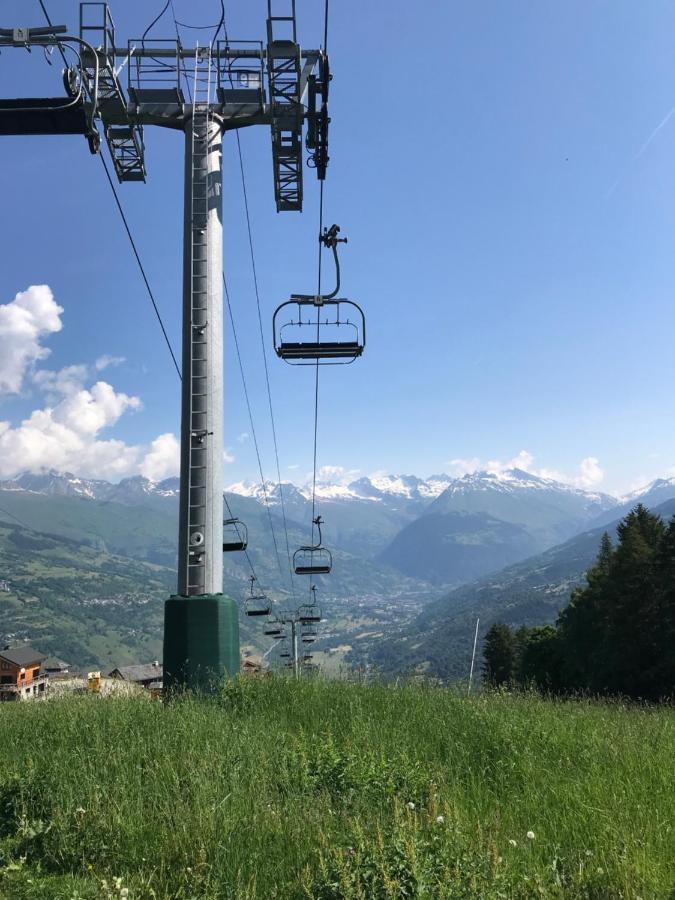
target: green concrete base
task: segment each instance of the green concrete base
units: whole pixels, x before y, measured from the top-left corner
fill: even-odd
[[[165,602],[164,643],[164,688],[166,693],[187,689],[198,691],[202,693],[216,690],[225,675],[234,676],[240,670],[239,615],[236,603],[224,594],[209,594],[186,597],[174,595]]]

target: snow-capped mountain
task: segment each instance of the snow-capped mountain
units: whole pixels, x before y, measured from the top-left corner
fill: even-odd
[[[454,480],[445,475],[435,475],[425,480],[413,475],[377,475],[363,477],[346,484],[338,482],[322,481],[316,484],[316,497],[324,501],[335,502],[363,501],[377,503],[411,502],[416,503],[424,503],[438,497]],[[230,485],[225,489],[231,493],[264,501],[266,494],[268,502],[275,504],[280,502],[279,484],[271,481],[265,482],[264,489],[260,482],[243,481]],[[302,498],[310,502],[312,496],[312,483],[297,486],[289,482],[282,482],[284,501]]]
[[[484,508],[486,503],[490,504],[495,495],[501,495],[505,498],[530,498],[539,505],[545,498],[551,506],[558,506],[564,510],[581,508],[584,515],[590,516],[597,515],[603,511],[616,507],[619,501],[610,495],[599,492],[585,490],[553,479],[539,476],[517,468],[513,468],[497,472],[481,471],[467,474],[452,481],[439,497],[432,507],[435,513],[463,508],[467,498],[472,498],[468,511]]]
[[[451,480],[447,487],[425,507],[421,515],[402,529],[378,557],[409,576],[429,578],[440,583],[459,583],[476,578],[551,547],[586,529],[601,514],[617,506],[617,500],[607,495],[591,492],[514,468],[498,472],[479,471]]]
[[[657,504],[675,496],[675,477],[657,478],[645,486],[631,492],[618,499],[621,504],[634,504],[638,502],[643,502],[646,506]]]
[[[142,505],[149,500],[177,500],[179,493],[179,478],[170,478],[156,483],[141,476],[126,478],[115,484],[102,480],[90,480],[81,478],[70,473],[59,473],[54,470],[40,474],[24,473],[9,481],[0,482],[0,490],[25,492],[57,497],[77,497],[90,500],[104,500],[129,505]]]

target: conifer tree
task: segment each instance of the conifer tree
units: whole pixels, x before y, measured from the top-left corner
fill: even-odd
[[[498,686],[511,683],[514,679],[516,658],[514,633],[508,625],[500,623],[496,623],[491,626],[486,635],[483,650],[483,674],[486,682],[493,686]]]

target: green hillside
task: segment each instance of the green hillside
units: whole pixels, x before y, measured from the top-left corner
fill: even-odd
[[[4,704],[0,710],[0,894],[1,900],[303,900],[534,900],[539,897],[566,900],[669,900],[675,881],[672,823],[675,819],[673,710],[587,702],[551,703],[533,696],[485,695],[467,699],[445,689],[292,681],[273,678],[229,683],[212,703],[187,700],[166,705],[148,700],[84,697],[44,703]]]
[[[144,506],[130,506],[112,502],[75,497],[46,495],[24,491],[6,491],[0,491],[0,520],[16,524],[17,520],[28,528],[74,540],[104,552],[126,556],[168,566],[175,566],[177,511],[167,512]]]
[[[163,603],[175,589],[175,571],[171,568],[108,553],[81,542],[0,522],[0,580],[9,582],[10,592],[0,591],[0,642],[13,643],[28,641],[47,654],[56,655],[79,667],[89,666],[111,668],[116,665],[162,658]],[[242,642],[263,646],[262,634],[241,616]],[[226,590],[239,600],[245,588],[244,582],[226,578]]]
[[[413,622],[377,641],[362,641],[347,659],[356,664],[370,662],[387,675],[418,671],[444,678],[464,678],[468,675],[476,618],[480,616],[480,632],[482,636],[492,622],[498,621],[513,625],[538,625],[553,622],[559,612],[568,602],[572,589],[584,582],[586,572],[595,560],[604,530],[612,532],[619,522],[615,521],[576,536],[553,548],[451,592],[441,599],[430,602]],[[675,499],[655,507],[653,511],[666,520],[675,514]]]
[[[411,577],[424,577],[431,582],[448,586],[462,584],[473,580],[488,572],[498,570],[514,561],[531,555],[539,549],[539,543],[524,526],[502,521],[484,513],[455,512],[446,514],[436,513],[424,515],[402,529],[378,559]]]

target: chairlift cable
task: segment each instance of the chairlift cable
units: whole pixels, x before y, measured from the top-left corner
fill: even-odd
[[[311,543],[314,544],[314,528],[316,496],[317,452],[318,420],[319,390],[319,360],[317,357],[315,369],[315,392],[314,415],[313,458],[312,512],[312,534]],[[323,246],[321,240],[323,232],[324,184],[323,179],[320,183],[319,208],[319,238],[317,295],[321,297],[322,267],[322,254]],[[324,11],[324,52],[327,52],[328,32],[329,0],[325,0]],[[320,307],[317,307],[317,345],[320,340]]]
[[[181,373],[172,347],[150,285],[120,200],[103,155],[99,154],[109,184],[131,245],[135,257],[143,278],[149,297],[158,320],[166,343],[179,378],[181,380]],[[53,26],[52,22],[43,0],[38,1],[48,25]],[[63,49],[59,43],[58,47],[65,66],[69,67]]]
[[[53,24],[43,1],[44,0],[38,0],[40,6],[47,22],[50,27],[54,25]],[[65,56],[64,50],[62,45],[58,42],[57,46],[65,67],[69,68],[67,60]]]
[[[6,515],[15,520],[18,524],[27,529],[32,530],[29,525],[28,525],[8,510],[0,506],[0,512]]]
[[[104,157],[103,154],[98,154],[100,158],[118,210],[128,237],[155,313],[160,325],[164,339],[169,350],[176,371],[180,380],[182,380],[181,372],[153,293],[151,288],[132,233],[121,203],[120,199]]]
[[[265,339],[262,320],[261,307],[249,206],[243,156],[238,128],[235,131],[247,228],[248,239],[259,328],[260,340],[264,366],[267,395],[274,449],[280,501],[286,546],[291,592],[295,601],[295,590],[284,498],[280,467],[278,446],[269,372]],[[223,17],[223,29],[225,40],[229,41],[226,24]],[[231,70],[229,76],[232,83]]]
[[[226,41],[228,40],[227,36],[227,32],[225,26],[225,11],[224,0],[220,0],[221,16],[213,38],[211,42],[212,46],[216,43],[218,36],[219,32],[223,29],[225,36]]]
[[[283,569],[281,565],[277,540],[272,518],[266,483],[263,471],[258,441],[253,419],[252,410],[242,360],[227,282],[223,270],[223,282],[226,301],[232,329],[235,347],[249,419],[258,465],[261,482],[261,486],[277,560],[280,571],[283,578]]]

